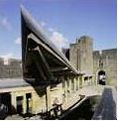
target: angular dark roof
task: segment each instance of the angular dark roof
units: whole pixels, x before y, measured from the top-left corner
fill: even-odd
[[[33,19],[24,7],[22,5],[21,10],[21,22],[22,32],[21,30],[22,34],[22,56],[23,64],[24,66],[27,60],[26,59],[28,53],[28,49],[29,45],[28,46],[29,41],[30,41],[34,40],[32,41],[38,46],[40,46],[43,56],[47,59],[47,63],[48,63],[50,67],[49,71],[52,70],[56,70],[56,74],[57,73],[60,71],[71,73],[75,75],[77,75],[81,73],[75,69],[70,63],[67,59],[62,52],[60,52],[47,36],[44,33],[44,32],[37,22]],[[33,40],[28,40],[28,38],[32,39]],[[40,65],[44,63],[39,62],[40,64]],[[55,65],[55,69],[53,69],[54,66],[52,65]],[[58,67],[59,68],[62,68],[60,69],[59,70],[58,72]],[[41,61],[37,59],[35,59],[38,61]],[[30,45],[31,47],[31,44]],[[38,59],[38,56],[37,57]]]

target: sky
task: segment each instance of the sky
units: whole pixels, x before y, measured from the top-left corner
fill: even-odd
[[[8,58],[21,58],[21,25],[20,6],[22,5],[28,10],[31,15],[39,24],[43,29],[45,33],[54,44],[60,49],[63,47],[69,47],[70,43],[74,43],[76,42],[76,38],[79,38],[84,35],[90,36],[93,40],[93,46],[94,50],[99,50],[112,48],[116,48],[117,46],[117,0],[0,0],[0,56]]]

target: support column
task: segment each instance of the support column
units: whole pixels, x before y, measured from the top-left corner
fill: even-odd
[[[70,77],[68,81],[69,81],[69,90],[71,94],[72,91],[72,78]]]
[[[16,98],[15,93],[11,92],[11,104],[15,109],[16,111],[16,106],[17,106],[16,102]]]
[[[79,76],[77,77],[78,83],[78,90],[80,86],[80,80]]]
[[[74,78],[74,91],[76,91],[76,78]]]
[[[67,94],[67,80],[65,78],[64,83],[65,83],[64,86],[64,93]]]
[[[65,103],[67,103],[67,89],[68,91],[67,83],[67,79],[65,79],[65,86],[64,91],[65,99]]]
[[[70,96],[70,82],[68,81],[70,81],[68,76],[67,81],[67,97]]]
[[[76,90],[80,89],[79,88],[78,81],[79,81],[77,76],[76,78]]]
[[[26,100],[26,94],[24,94],[23,97],[23,114],[27,113],[26,112],[26,107],[27,109],[26,105],[27,107]]]
[[[35,114],[36,112],[35,108],[37,107],[35,105],[36,103],[35,104],[36,96],[35,92],[32,92],[32,113]]]
[[[80,84],[79,82],[79,87],[82,88],[82,75],[80,75],[79,78]]]
[[[90,81],[90,77],[88,77],[88,85],[89,87],[91,82]]]
[[[50,90],[50,86],[51,85],[47,86],[46,91],[46,106],[48,112],[51,108],[51,101],[50,96],[51,98]]]
[[[90,86],[90,78],[88,76],[88,86]]]

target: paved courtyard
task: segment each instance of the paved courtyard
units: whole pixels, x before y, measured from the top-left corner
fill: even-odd
[[[99,105],[98,106],[96,111],[93,117],[93,119],[98,120],[98,119],[101,120],[116,120],[117,119],[116,116],[116,110],[117,96],[116,98],[117,94],[115,93],[117,93],[115,88],[113,87],[107,86],[106,88],[105,86],[103,93],[102,98]]]

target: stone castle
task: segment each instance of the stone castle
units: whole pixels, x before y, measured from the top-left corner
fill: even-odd
[[[0,103],[3,110],[3,106],[8,117],[15,114],[18,114],[24,118],[28,119],[30,115],[31,116],[39,116],[43,114],[45,118],[42,117],[42,119],[57,119],[65,113],[69,114],[69,111],[71,111],[88,99],[88,98],[92,96],[101,95],[104,88],[104,86],[101,86],[107,84],[116,86],[116,70],[117,72],[116,63],[116,49],[112,49],[101,51],[93,51],[93,42],[91,38],[87,36],[83,36],[78,39],[75,44],[71,44],[69,49],[63,49],[64,55],[59,51],[44,33],[40,27],[35,20],[31,17],[29,12],[22,6],[21,9],[21,24],[22,56],[22,60],[14,59],[0,58]],[[5,119],[6,115],[4,116],[1,112],[0,119]],[[90,102],[90,105],[95,102],[93,101],[87,101],[87,108],[89,103]],[[91,108],[94,113],[96,103]],[[97,85],[101,83],[103,85]],[[84,119],[83,117],[79,119]]]
[[[103,50],[101,51],[97,51],[93,50],[93,39],[88,36],[83,36],[76,40],[76,43],[72,44],[70,44],[70,48],[68,49],[63,49],[63,52],[68,59],[69,59],[71,63],[76,69],[81,71],[82,72],[86,73],[90,75],[93,75],[94,79],[95,81],[96,79],[96,83],[100,83],[99,82],[100,75],[103,75],[105,78],[106,84],[116,86],[117,84],[117,50],[116,48]]]
[[[22,64],[21,60],[15,59],[8,59],[0,58],[0,78],[21,78],[22,76]]]
[[[117,50],[116,48],[103,50],[101,51],[93,51],[93,39],[88,36],[83,36],[76,40],[76,43],[72,44],[70,44],[70,48],[66,49],[65,48],[62,50],[65,55],[70,61],[71,63],[75,68],[83,73],[87,73],[88,75],[92,75],[96,81],[96,83],[98,83],[99,77],[100,75],[104,75],[105,77],[106,84],[116,86],[117,84]],[[21,60],[15,59],[4,60],[3,58],[0,58],[0,78],[21,78],[22,76],[22,64]]]

